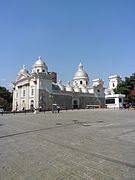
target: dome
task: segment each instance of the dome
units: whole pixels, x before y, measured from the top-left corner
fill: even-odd
[[[28,75],[29,73],[27,69],[26,69],[24,65],[23,64],[23,68],[19,71],[19,74]]]
[[[42,57],[38,57],[37,61],[35,63],[32,68],[32,73],[46,73],[47,75],[48,69],[48,68],[44,61],[40,58]]]
[[[89,79],[88,76],[88,74],[84,71],[83,67],[84,66],[80,63],[78,67],[78,69],[76,73],[75,72],[73,80],[82,78],[85,79]]]
[[[47,66],[43,60],[42,60],[40,56],[39,55],[38,59],[33,66],[34,67],[46,67],[47,69]]]
[[[29,72],[28,71],[25,67],[25,65],[23,65],[22,70],[21,68],[17,76],[17,78],[16,80],[18,80],[24,77],[25,77],[29,76]]]

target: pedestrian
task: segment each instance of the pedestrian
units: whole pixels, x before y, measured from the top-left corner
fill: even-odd
[[[57,110],[59,114],[60,111],[60,106],[57,106]]]
[[[39,110],[40,113],[42,111],[42,107],[40,105]]]

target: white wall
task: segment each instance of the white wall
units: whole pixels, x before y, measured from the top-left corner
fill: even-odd
[[[109,89],[113,89],[117,88],[118,83],[117,79],[110,79],[109,82]]]
[[[123,97],[124,99],[125,95],[119,94],[116,94],[112,95],[107,95],[106,94],[105,99],[115,99],[115,103],[111,104],[106,104],[107,106],[107,108],[119,108],[117,109],[122,108],[123,108]],[[119,102],[119,98],[120,100],[121,98],[122,102]]]
[[[113,89],[117,88],[117,86],[121,81],[121,79],[119,75],[115,75],[113,76],[109,76],[109,89]]]
[[[81,79],[77,79],[73,81],[73,86],[78,86],[80,89],[82,86],[85,87],[88,85],[88,81],[87,80],[82,78],[83,79],[79,78]],[[82,81],[82,84],[80,84],[80,81]],[[87,83],[86,84],[86,82],[87,82]]]

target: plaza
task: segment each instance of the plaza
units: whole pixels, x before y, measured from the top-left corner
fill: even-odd
[[[60,113],[42,112],[37,114],[31,113],[21,113],[0,115],[0,180],[79,180],[131,180],[135,179],[135,111],[131,110],[118,110],[96,109],[86,109],[84,110],[76,110],[60,111]]]

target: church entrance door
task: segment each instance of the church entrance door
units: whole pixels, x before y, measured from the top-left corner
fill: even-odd
[[[77,99],[73,100],[73,107],[74,109],[78,109],[79,107],[79,101],[80,100]]]

